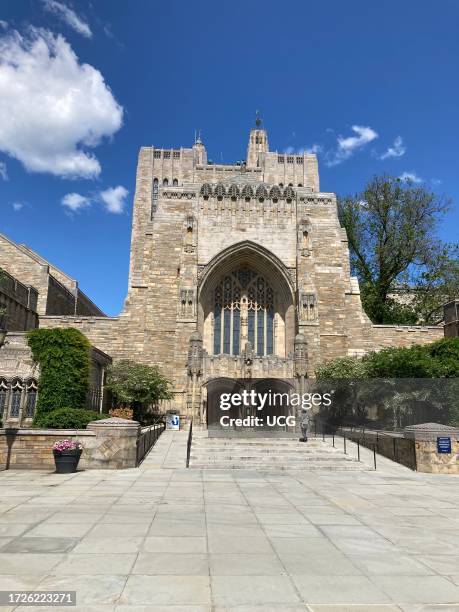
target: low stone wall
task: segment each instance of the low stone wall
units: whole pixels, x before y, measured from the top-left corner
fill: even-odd
[[[84,448],[80,461],[78,469],[117,469],[134,468],[137,464],[137,442],[140,436],[141,428],[138,422],[115,418],[91,422],[85,430],[64,429],[58,430],[30,429],[0,429],[0,470],[9,469],[54,469],[54,460],[52,449],[54,442],[64,439],[80,440]]]
[[[407,427],[404,429],[404,436],[414,442],[416,451],[417,465],[417,470],[421,472],[440,474],[459,474],[459,428],[449,426],[435,423],[426,423]],[[443,452],[439,452],[439,438],[443,443],[449,440],[450,452],[443,448]]]

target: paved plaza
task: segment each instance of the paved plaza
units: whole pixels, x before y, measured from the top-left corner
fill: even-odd
[[[459,478],[418,474],[383,459],[376,471],[267,473],[243,471],[187,470],[184,466],[186,432],[165,432],[140,468],[122,471],[88,471],[66,476],[47,472],[9,471],[0,473],[0,590],[77,590],[77,609],[88,611],[147,612],[274,611],[279,612],[320,611],[459,610]]]

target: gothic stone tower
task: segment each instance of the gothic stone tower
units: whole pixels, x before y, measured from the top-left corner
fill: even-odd
[[[313,376],[317,364],[340,356],[357,355],[386,346],[430,342],[442,336],[442,328],[374,326],[362,310],[357,279],[351,277],[346,232],[339,224],[335,194],[320,192],[317,158],[314,154],[287,154],[269,151],[267,133],[258,118],[255,127],[250,131],[246,162],[230,165],[209,163],[205,146],[199,138],[192,147],[173,150],[142,146],[138,162],[133,218],[129,287],[124,310],[119,317],[41,317],[40,326],[66,325],[79,327],[94,344],[116,359],[128,358],[156,365],[174,382],[174,406],[182,413],[206,421],[204,402],[207,386],[217,379],[264,378],[296,378],[300,387],[305,376]]]
[[[233,165],[208,163],[205,146],[199,139],[192,148],[176,150],[142,148],[139,157],[133,223],[129,288],[125,314],[129,318],[128,345],[140,359],[157,364],[174,381],[177,407],[183,412],[201,416],[202,385],[219,377],[238,378],[247,376],[246,350],[252,353],[250,377],[292,378],[296,375],[295,338],[299,333],[299,343],[305,342],[307,354],[306,374],[312,376],[319,362],[350,354],[363,354],[384,339],[384,330],[377,331],[362,310],[357,279],[350,276],[347,237],[338,220],[335,194],[320,192],[317,158],[314,154],[293,155],[269,151],[267,132],[257,118],[256,126],[250,131],[246,163]],[[415,337],[401,341],[410,343]]]

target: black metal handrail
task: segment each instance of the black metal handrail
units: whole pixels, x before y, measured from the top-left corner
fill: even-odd
[[[159,437],[163,432],[165,428],[165,422],[158,420],[154,424],[149,427],[147,431],[141,432],[141,433],[137,441],[137,450],[136,465],[139,466],[151,450],[156,443]]]
[[[189,468],[191,452],[192,440],[192,436],[193,422],[191,418],[187,442],[187,452],[186,463],[186,467]]]
[[[357,452],[359,462],[360,460],[360,446],[363,446],[373,451],[373,456],[374,466],[376,470],[376,455],[379,454],[405,466],[413,470],[417,470],[416,452],[414,440],[395,435],[400,432],[388,432],[369,427],[368,423],[360,424],[353,422],[328,423],[319,418],[314,417],[314,430],[316,438],[318,429],[323,438],[327,435],[332,436],[333,446],[335,446],[335,435],[340,435],[343,439],[344,451],[347,455],[346,444],[346,440],[350,440],[357,444]]]

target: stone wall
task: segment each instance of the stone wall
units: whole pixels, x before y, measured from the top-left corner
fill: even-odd
[[[443,326],[408,326],[386,325],[372,325],[372,342],[374,350],[391,347],[407,347],[416,344],[427,344],[439,340],[444,337],[444,331]]]
[[[417,470],[421,472],[439,474],[459,474],[459,428],[449,426],[436,423],[425,423],[416,425],[409,426],[404,429],[404,437],[415,443],[417,466]],[[438,438],[450,438],[451,453],[438,453],[437,442]]]
[[[54,459],[52,451],[52,446],[56,441],[64,439],[78,440],[84,446],[78,469],[123,469],[137,467],[137,441],[140,435],[141,429],[138,422],[115,418],[111,418],[101,421],[96,421],[89,424],[86,430],[52,430],[30,429],[8,430],[0,429],[0,469],[31,469],[54,470]]]
[[[38,297],[38,293],[35,288],[28,285],[25,285],[3,270],[0,270],[0,308],[6,308],[6,315],[0,318],[0,323],[4,321],[8,330],[15,331],[27,331],[38,326],[37,303]]]

